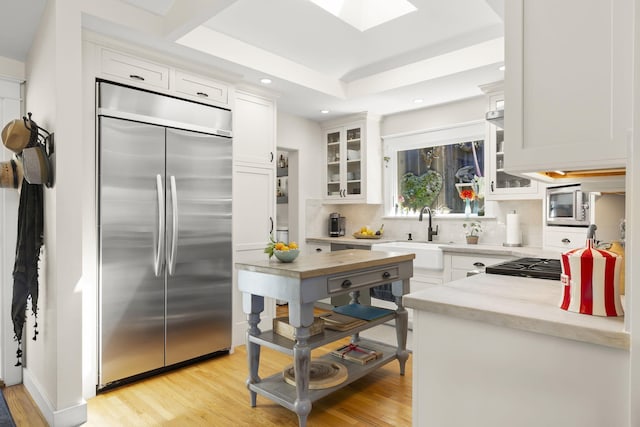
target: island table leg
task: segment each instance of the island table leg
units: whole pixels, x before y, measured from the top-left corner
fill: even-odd
[[[244,312],[248,314],[248,321],[249,327],[246,333],[247,356],[249,371],[248,378],[246,383],[250,393],[250,399],[251,407],[255,407],[257,403],[257,393],[249,388],[251,384],[259,383],[261,380],[258,374],[260,354],[260,345],[250,341],[250,336],[259,336],[261,331],[258,327],[261,312],[264,311],[264,297],[251,294],[243,293],[243,306]]]
[[[409,279],[401,282],[394,282],[392,285],[392,291],[397,308],[396,313],[396,332],[398,348],[396,353],[400,367],[400,374],[404,376],[406,363],[409,357],[409,353],[406,349],[407,336],[408,332],[408,313],[402,302],[402,295],[405,293],[404,288],[409,289]]]
[[[296,386],[296,399],[294,403],[294,410],[298,416],[299,424],[300,427],[306,427],[307,422],[307,418],[312,408],[312,405],[309,393],[311,354],[311,350],[308,344],[308,340],[310,336],[310,327],[314,321],[313,308],[313,303],[299,304],[289,302],[289,323],[295,327],[295,334],[296,342],[293,349],[294,371]]]

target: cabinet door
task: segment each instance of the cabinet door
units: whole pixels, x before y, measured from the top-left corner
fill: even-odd
[[[487,200],[502,200],[525,199],[541,198],[542,194],[539,191],[539,187],[538,183],[525,176],[520,176],[507,173],[504,168],[505,157],[504,152],[505,145],[509,143],[509,139],[505,139],[505,131],[497,125],[487,122],[487,135],[486,139],[487,143],[489,160],[485,163],[486,167],[485,174],[490,178],[486,185],[485,192]],[[489,111],[504,109],[504,97],[503,93],[495,93],[488,96],[488,107]]]
[[[363,166],[366,153],[366,148],[364,144],[365,130],[361,123],[355,123],[347,126],[330,129],[324,132],[324,140],[327,166],[326,171],[326,199],[336,202],[351,202],[364,199],[363,188],[365,178]]]
[[[275,165],[275,105],[269,100],[242,92],[236,92],[233,133],[234,137],[234,161],[256,165]]]
[[[273,168],[263,168],[243,166],[236,166],[234,173],[233,189],[233,242],[235,262],[244,261],[267,256],[263,251],[267,244],[270,234],[275,232],[275,200],[273,196],[275,191],[275,180]],[[247,325],[245,316],[242,309],[242,297],[237,287],[237,273],[234,268],[233,315],[234,321],[232,346],[243,344]],[[275,306],[275,301],[265,301],[265,310],[261,325],[262,329],[269,329]]]
[[[626,142],[631,124],[633,49],[633,0],[605,0],[586,3],[580,0],[511,0],[505,3],[505,100],[508,108],[505,112],[505,126],[509,143],[505,145],[505,166],[512,171],[530,172],[549,170],[592,169],[625,166]]]
[[[325,177],[326,189],[325,198],[331,200],[336,199],[340,200],[343,196],[344,183],[343,179],[344,173],[344,163],[342,160],[344,157],[344,149],[342,141],[344,140],[344,131],[342,127],[328,130],[323,133],[326,157],[325,155],[326,163]]]

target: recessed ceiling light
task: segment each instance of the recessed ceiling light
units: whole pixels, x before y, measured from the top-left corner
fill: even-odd
[[[498,69],[500,70],[498,71],[505,71],[505,65],[501,65]]]
[[[320,113],[323,114],[327,114],[331,111],[324,109],[326,110],[321,110]]]
[[[272,80],[268,78],[263,78],[259,81],[263,84],[271,84],[272,82]]]
[[[421,98],[417,98],[412,101],[416,104],[419,104],[423,102],[424,100]]]
[[[380,0],[376,1],[366,0],[309,0],[313,3],[350,25],[363,32],[373,27],[387,22],[409,13],[417,10],[417,8],[407,0]]]

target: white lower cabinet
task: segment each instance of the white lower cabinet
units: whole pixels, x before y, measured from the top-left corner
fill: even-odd
[[[273,196],[275,189],[274,168],[263,168],[243,166],[236,166],[234,171],[233,230],[234,262],[245,262],[249,260],[268,256],[264,253],[270,234],[274,230],[275,216],[275,201]],[[237,287],[237,273],[234,267],[233,318],[233,347],[244,344],[247,327],[247,321],[242,309],[242,296]],[[265,301],[265,308],[262,325],[270,327],[275,311],[275,300]]]
[[[586,244],[587,228],[563,227],[545,227],[543,234],[543,245],[545,249],[556,250],[562,252],[572,249],[584,247]]]
[[[486,267],[510,260],[515,258],[510,256],[476,255],[456,255],[444,253],[444,277],[445,283],[451,281],[461,279],[467,277],[468,272],[475,270],[482,270]]]

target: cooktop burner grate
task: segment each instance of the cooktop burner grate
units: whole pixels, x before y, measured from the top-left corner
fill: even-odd
[[[522,277],[528,277],[553,280],[560,280],[561,270],[560,259],[530,258],[521,258],[515,260],[509,261],[495,265],[486,267],[485,273],[506,275]]]

